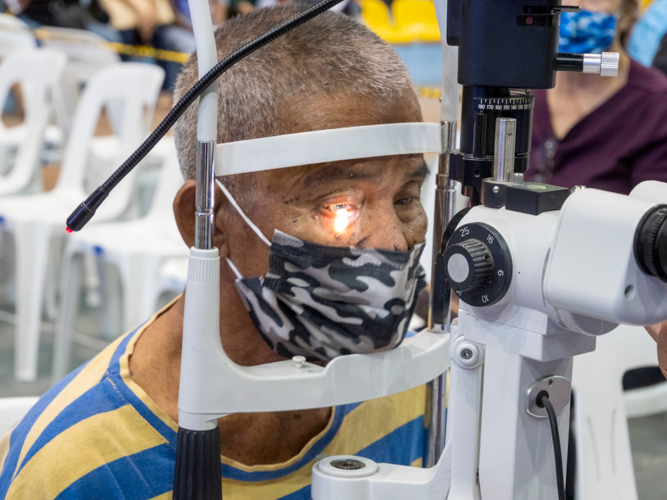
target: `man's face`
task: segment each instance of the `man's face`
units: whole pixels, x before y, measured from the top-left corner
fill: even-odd
[[[304,240],[331,246],[353,246],[405,251],[424,241],[427,223],[426,215],[420,201],[420,191],[428,171],[422,155],[407,155],[357,160],[263,172],[257,175],[251,192],[243,195],[240,205],[254,223],[270,238],[274,228]],[[379,101],[363,95],[338,99],[314,98],[280,114],[291,124],[289,133],[374,124],[421,121],[421,112],[416,98],[405,98],[398,101]],[[231,259],[244,276],[259,276],[268,272],[268,248],[252,232],[228,203],[223,203],[217,214],[216,223],[224,232]],[[216,196],[223,197],[218,190]]]

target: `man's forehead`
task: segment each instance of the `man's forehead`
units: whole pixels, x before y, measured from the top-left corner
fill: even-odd
[[[271,175],[266,180],[271,181],[279,181],[286,180],[293,186],[299,185],[303,189],[313,188],[318,185],[349,181],[365,181],[375,183],[382,183],[389,177],[406,182],[412,179],[424,179],[430,174],[429,169],[425,162],[423,154],[412,154],[351,160],[289,168],[265,173]]]

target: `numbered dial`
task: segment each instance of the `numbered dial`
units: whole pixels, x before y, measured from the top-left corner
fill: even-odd
[[[510,284],[512,272],[512,265],[510,252],[502,236],[491,226],[481,223],[463,224],[455,230],[441,256],[448,279],[453,290],[464,302],[477,307],[495,304],[505,295]]]
[[[493,258],[487,246],[479,240],[471,239],[449,246],[446,251],[445,256],[447,265],[446,272],[451,285],[454,289],[467,290],[477,290],[485,288],[490,282],[493,268]]]

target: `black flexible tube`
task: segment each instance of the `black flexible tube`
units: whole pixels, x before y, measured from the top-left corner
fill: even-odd
[[[150,151],[168,131],[191,104],[228,69],[241,60],[272,41],[294,29],[311,19],[321,14],[343,0],[324,0],[316,5],[288,19],[239,48],[221,61],[197,82],[179,101],[150,135],[124,163],[98,188],[81,204],[72,213],[67,220],[67,226],[68,232],[75,231],[82,229],[109,194],[117,185]]]
[[[557,416],[553,406],[547,395],[542,395],[539,401],[545,408],[548,414],[552,437],[555,460],[556,474],[558,497],[559,500],[565,500],[565,489],[564,472],[561,445],[559,435]]]

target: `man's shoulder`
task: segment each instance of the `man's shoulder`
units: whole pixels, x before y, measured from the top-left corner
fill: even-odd
[[[171,456],[170,443],[144,418],[119,386],[122,381],[115,367],[132,333],[119,339],[88,363],[71,374],[45,394],[4,439],[0,445],[0,497],[15,498],[55,498],[86,485],[87,491],[98,481],[109,483],[110,477],[117,478],[128,475],[135,458],[149,450],[164,447],[169,449],[157,450],[157,456]]]
[[[338,454],[355,454],[381,462],[387,462],[405,465],[417,465],[421,457],[424,435],[424,418],[426,391],[425,385],[382,398],[366,401],[362,403],[337,407],[335,418],[341,418],[339,430],[326,451],[327,455]]]

